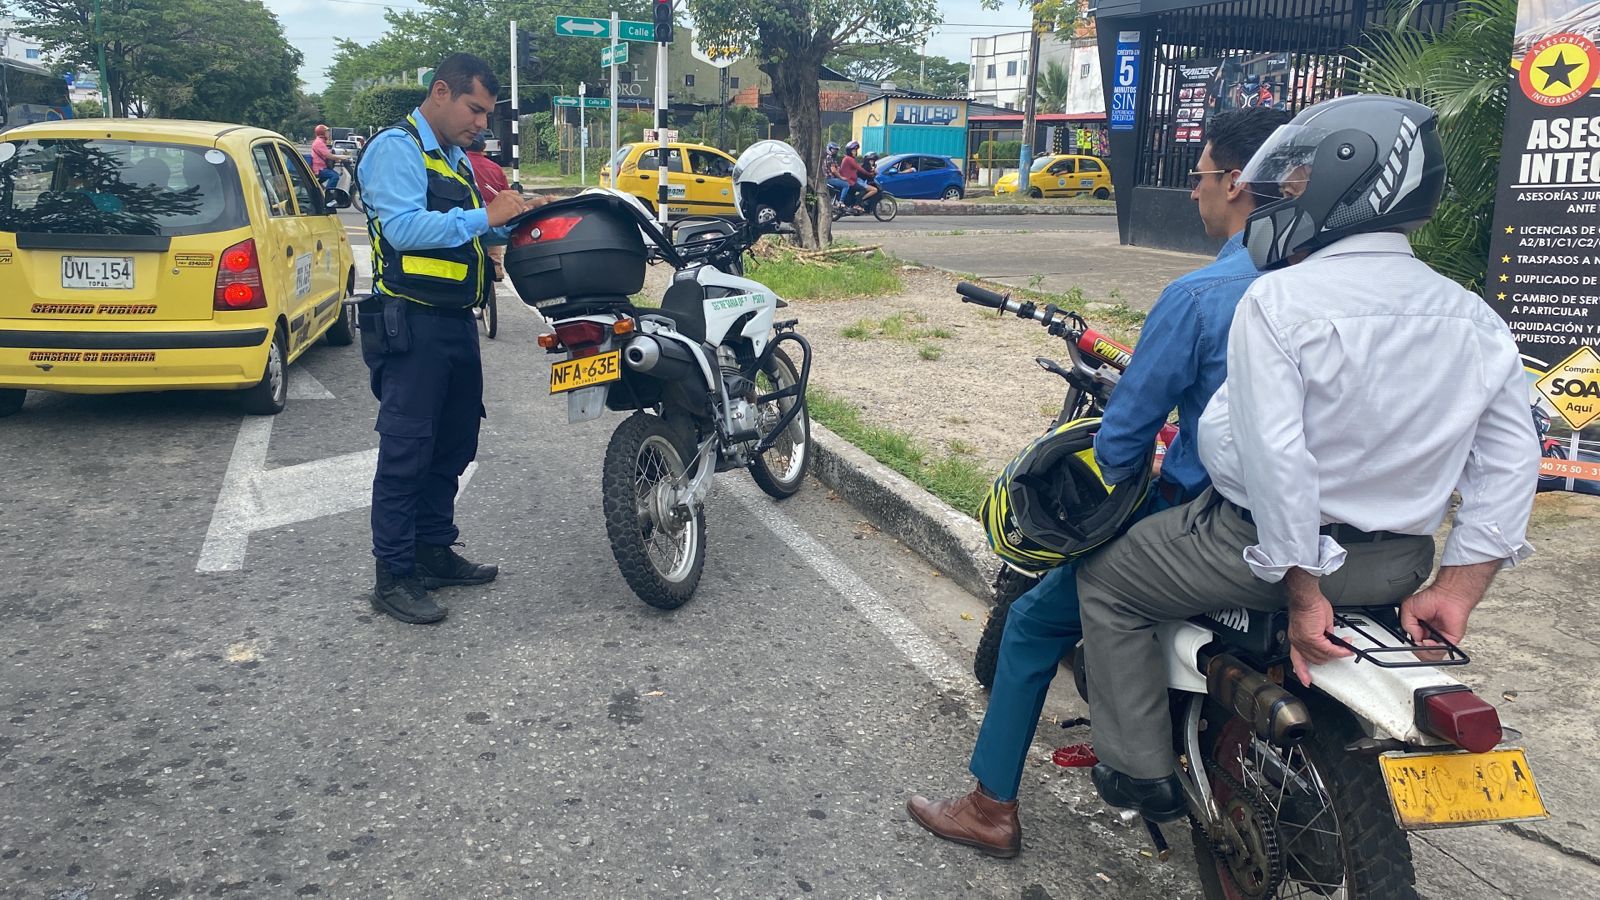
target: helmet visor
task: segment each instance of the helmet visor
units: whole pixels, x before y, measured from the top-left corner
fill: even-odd
[[[1312,165],[1317,149],[1330,132],[1326,129],[1305,125],[1288,124],[1278,127],[1243,168],[1240,179],[1256,195],[1269,198],[1296,197],[1304,192],[1312,174]]]

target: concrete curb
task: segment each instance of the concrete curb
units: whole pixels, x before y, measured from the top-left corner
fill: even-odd
[[[811,424],[813,457],[811,472],[855,507],[864,512],[875,525],[907,545],[954,582],[981,599],[993,601],[993,585],[1001,564],[989,549],[983,528],[974,519],[957,511],[904,476],[882,464],[814,420]]]
[[[897,200],[900,214],[905,215],[976,216],[1009,215],[1062,215],[1115,216],[1116,206],[1094,206],[1067,204],[990,203],[959,201],[936,201]]]

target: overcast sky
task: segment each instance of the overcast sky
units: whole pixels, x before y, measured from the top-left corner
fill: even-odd
[[[290,42],[302,51],[306,60],[300,75],[310,91],[319,92],[327,85],[325,71],[332,60],[336,36],[367,43],[379,37],[386,28],[384,8],[418,8],[421,4],[413,0],[264,0],[266,6],[276,13]],[[928,53],[964,62],[969,59],[969,42],[972,37],[1027,28],[1027,16],[1020,5],[1011,4],[998,11],[984,11],[977,0],[941,0],[940,9],[947,24],[938,30],[928,43]]]

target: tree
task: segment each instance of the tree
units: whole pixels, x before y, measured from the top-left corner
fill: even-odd
[[[78,118],[98,118],[105,115],[103,104],[98,100],[90,98],[73,104],[73,115]]]
[[[688,9],[700,29],[697,36],[702,44],[748,47],[765,66],[772,80],[774,94],[789,116],[790,141],[806,162],[814,196],[826,197],[820,162],[822,156],[819,68],[832,53],[851,42],[885,47],[916,41],[939,17],[936,0],[688,0]],[[822,246],[831,239],[831,218],[813,202],[803,203],[795,221],[803,245]]]
[[[1042,113],[1064,113],[1070,98],[1070,79],[1066,67],[1057,61],[1049,61],[1039,77],[1037,97],[1039,107],[1038,111]]]
[[[351,100],[349,125],[360,130],[371,131],[394,123],[411,113],[427,97],[428,89],[418,85],[379,85],[362,91]]]
[[[287,42],[277,18],[258,0],[101,0],[96,40],[95,0],[15,0],[15,5],[28,19],[20,29],[41,43],[48,55],[67,68],[95,68],[99,46],[105,44],[106,78],[114,115],[126,115],[131,109],[147,115],[224,120],[272,126],[293,112],[298,86],[297,70],[303,56]]]
[[[767,116],[756,109],[744,106],[731,105],[721,110],[709,109],[695,114],[687,126],[679,132],[686,138],[713,146],[735,155],[750,145],[767,137],[769,122]]]
[[[546,0],[419,0],[419,6],[385,11],[388,29],[382,38],[366,45],[343,39],[338,43],[333,64],[327,70],[330,85],[324,92],[325,112],[331,123],[349,122],[351,103],[363,79],[415,78],[417,68],[432,67],[452,52],[469,52],[485,60],[502,81],[502,98],[509,98],[509,21],[516,20],[520,30],[535,35],[542,69],[536,74],[523,70],[521,97],[524,107],[547,107],[551,95],[575,92],[579,81],[597,82],[602,78],[596,64],[602,41],[554,36],[556,14],[607,17],[615,7],[625,19],[650,19],[650,0],[624,0],[614,5],[596,0],[572,0],[555,5]]]
[[[968,88],[969,68],[967,64],[938,56],[923,56],[915,44],[884,46],[868,43],[853,42],[842,47],[826,60],[828,66],[858,81],[872,83],[891,81],[901,88],[913,88],[939,94],[964,94]]]
[[[273,130],[293,139],[310,139],[317,124],[323,123],[323,117],[319,95],[296,91],[295,110],[274,126]]]
[[[1517,0],[1464,0],[1442,30],[1426,27],[1414,19],[1420,0],[1412,0],[1404,9],[1399,24],[1386,33],[1376,35],[1364,59],[1361,76],[1362,90],[1406,97],[1429,106],[1437,112],[1449,181],[1434,219],[1411,235],[1411,242],[1421,259],[1471,290],[1482,291],[1488,254],[1509,85],[1506,60],[1517,18]]]

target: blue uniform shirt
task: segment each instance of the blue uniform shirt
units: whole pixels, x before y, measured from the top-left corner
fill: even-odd
[[[1241,234],[1230,239],[1221,249],[1215,262],[1173,281],[1161,294],[1143,326],[1132,361],[1114,390],[1095,441],[1096,458],[1108,483],[1117,483],[1138,474],[1140,464],[1172,409],[1179,410],[1179,434],[1163,458],[1162,477],[1181,486],[1186,498],[1192,498],[1211,483],[1201,463],[1197,445],[1199,421],[1210,398],[1225,379],[1228,333],[1237,304],[1259,274],[1244,248]]]
[[[491,232],[501,237],[509,235],[507,229],[490,229],[486,209],[455,209],[444,213],[427,210],[427,172],[409,135],[399,129],[389,129],[374,137],[363,151],[359,168],[362,198],[369,217],[375,217],[381,222],[383,237],[399,251],[458,247]],[[424,151],[441,150],[437,137],[418,107],[411,113],[417,123]],[[459,172],[464,168],[468,179],[472,179],[470,163],[462,147],[445,147],[445,160]]]

